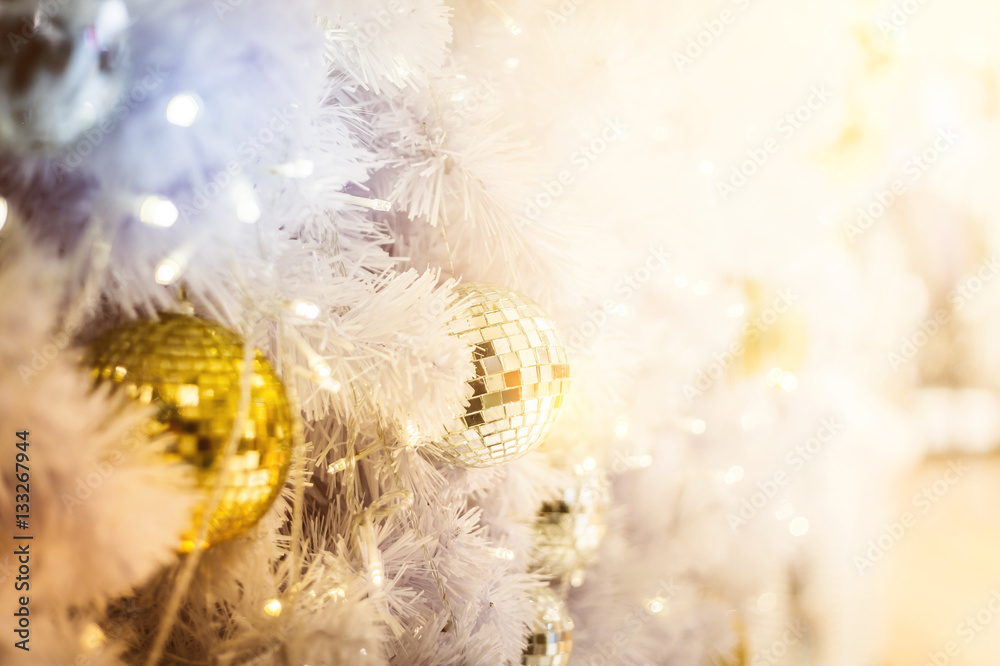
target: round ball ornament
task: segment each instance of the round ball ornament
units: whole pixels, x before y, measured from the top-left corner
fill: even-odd
[[[522,666],[564,666],[568,664],[572,648],[572,641],[574,626],[566,605],[549,586],[539,587],[530,600],[535,612],[535,618],[530,628],[531,632],[526,646],[522,654],[521,662]]]
[[[536,536],[533,568],[544,573],[559,576],[571,575],[571,582],[576,586],[583,583],[583,567],[593,560],[607,531],[608,516],[611,504],[610,486],[603,474],[591,472],[577,476],[573,483],[563,488],[557,500],[543,502],[534,526]]]
[[[430,450],[445,461],[464,467],[488,467],[516,459],[538,446],[556,420],[570,386],[570,375],[566,349],[558,336],[554,322],[537,304],[519,293],[489,284],[469,283],[456,288],[455,295],[464,305],[461,312],[452,322],[452,333],[474,345],[473,360],[476,374],[467,381],[474,391],[466,411],[451,423],[443,440],[430,446]]]
[[[78,0],[74,2],[41,3],[37,0],[14,0],[0,3],[0,67],[0,145],[21,153],[63,148],[109,117],[121,95],[126,75],[125,43],[129,24],[128,8],[124,0]]]
[[[224,497],[210,518],[205,547],[239,536],[257,522],[278,496],[286,478],[292,455],[293,420],[285,390],[270,364],[258,349],[255,353],[248,419],[237,424],[241,376],[244,369],[243,340],[228,329],[193,316],[165,313],[159,321],[139,320],[114,329],[93,343],[85,359],[97,382],[111,382],[137,401],[159,408],[155,418],[148,423],[149,435],[170,432],[176,438],[165,454],[165,463],[182,463],[189,467],[191,482],[204,496],[195,510],[190,528],[181,536],[180,552],[191,552],[211,492],[222,475]],[[235,455],[223,465],[222,455],[235,427],[240,437]]]

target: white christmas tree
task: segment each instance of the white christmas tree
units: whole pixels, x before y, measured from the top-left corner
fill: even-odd
[[[881,15],[868,3],[779,7],[737,0],[714,9],[697,2],[352,0],[17,0],[0,9],[0,392],[3,605],[17,632],[0,644],[0,662],[29,664],[565,664],[571,639],[573,664],[805,664],[847,666],[877,663],[880,647],[879,568],[865,549],[884,527],[891,474],[923,448],[993,441],[993,393],[942,394],[934,354],[900,374],[891,353],[929,315],[905,289],[923,272],[940,300],[964,269],[906,259],[931,255],[940,229],[919,246],[906,225],[933,226],[919,197],[949,198],[955,217],[980,215],[991,239],[989,184],[957,184],[933,173],[893,195],[891,180],[918,134],[946,153],[952,136],[996,137],[987,113],[954,132],[948,114],[890,127],[922,87],[901,32],[910,16]],[[185,342],[156,333],[175,314],[206,323],[218,340],[235,335],[237,381],[214,393],[228,408],[201,406],[206,386],[179,387],[173,401],[112,385],[171,365]],[[495,346],[519,336],[536,356],[502,400],[514,444],[503,438],[486,398],[498,373],[486,360],[518,351]],[[288,409],[292,426],[257,414],[258,348],[285,388],[274,409]],[[248,514],[262,491],[273,504],[237,536],[214,543],[212,508]],[[987,298],[959,313],[970,356],[988,352]],[[157,427],[190,413],[228,425],[188,450],[185,431]],[[96,383],[93,356],[108,349],[108,333],[141,330],[113,349],[141,355],[135,366],[113,361]],[[948,75],[965,85],[997,55],[981,44]],[[506,299],[500,324],[469,308],[479,297]],[[248,459],[242,446],[266,436],[256,423],[285,448]],[[472,460],[479,436],[513,452]],[[980,366],[965,364],[966,384],[996,390]],[[191,484],[195,454],[212,473]],[[953,433],[963,408],[978,425]],[[531,415],[559,420],[529,434]],[[528,325],[509,314],[524,295]],[[905,417],[914,411],[930,428],[916,429]]]

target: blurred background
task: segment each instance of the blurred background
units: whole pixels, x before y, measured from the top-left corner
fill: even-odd
[[[364,663],[490,664],[517,659],[537,610],[526,594],[533,584],[575,622],[574,665],[996,666],[1000,649],[1000,6],[997,0],[417,0],[410,2],[209,0],[0,0],[0,17],[12,31],[0,51],[0,421],[9,431],[29,415],[52,483],[37,494],[49,559],[39,569],[37,606],[53,664],[106,649],[108,664],[142,663],[151,645],[179,663],[261,663],[285,649],[302,663]],[[92,378],[65,349],[129,320],[177,309],[183,297],[197,313],[262,348],[303,401],[301,449],[316,457],[289,473],[291,449],[243,533],[186,561],[176,553],[177,534],[190,523],[188,499],[173,491],[166,465],[142,459],[96,489],[82,521],[59,492],[115,449],[127,420],[89,392]],[[468,382],[469,351],[450,330],[455,280],[498,284],[536,299],[561,333],[573,380],[559,420],[539,450],[486,471],[441,448]],[[587,557],[562,547],[563,572],[543,574],[532,556],[548,537],[536,528],[543,498],[575,497],[582,478],[600,498],[585,506]],[[65,581],[88,582],[76,596],[64,593]]]

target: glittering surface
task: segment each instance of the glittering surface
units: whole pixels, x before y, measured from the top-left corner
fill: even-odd
[[[561,499],[543,503],[535,524],[536,536],[536,567],[546,573],[561,576],[585,565],[595,556],[606,533],[610,498],[609,486],[601,474],[594,473],[578,476],[574,484],[563,489]]]
[[[478,467],[499,464],[518,458],[539,444],[555,421],[569,387],[569,367],[565,348],[559,340],[553,321],[534,302],[515,292],[490,285],[473,283],[458,286],[456,296],[465,299],[465,310],[455,321],[455,333],[462,339],[476,345],[473,356],[476,375],[469,382],[475,392],[465,414],[454,421],[443,442],[431,448],[443,458],[456,465]]]
[[[550,587],[546,586],[538,589],[531,599],[536,614],[534,623],[531,628],[531,632],[521,660],[522,666],[564,666],[569,663],[569,659],[572,648],[572,637],[574,626],[565,603],[560,600]]]
[[[152,433],[170,431],[177,439],[167,453],[168,462],[182,461],[191,465],[192,481],[208,497],[221,472],[224,476],[224,496],[217,510],[211,517],[206,546],[239,536],[264,514],[282,489],[292,456],[292,417],[284,388],[265,357],[257,350],[254,362],[249,418],[239,426],[242,435],[235,455],[221,471],[220,458],[234,426],[240,395],[240,378],[244,364],[242,339],[226,329],[195,317],[167,314],[158,321],[137,321],[113,330],[91,346],[88,362],[97,380],[109,380],[122,386],[129,396],[144,403],[160,406],[156,421],[149,426]],[[181,552],[191,552],[204,505],[197,507],[190,530],[182,536]]]

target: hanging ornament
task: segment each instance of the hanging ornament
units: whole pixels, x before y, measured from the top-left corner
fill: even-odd
[[[525,666],[564,666],[569,663],[574,625],[565,604],[548,585],[539,588],[530,599],[535,611],[535,617],[527,644],[522,655],[521,664]]]
[[[455,296],[464,300],[464,309],[453,321],[453,332],[461,339],[475,345],[473,359],[476,375],[468,381],[474,392],[464,415],[456,418],[442,441],[431,445],[429,449],[447,462],[466,467],[482,467],[496,465],[516,459],[533,449],[542,441],[557,417],[569,388],[569,369],[566,350],[558,337],[554,323],[533,301],[513,291],[483,283],[471,283],[456,287]]]
[[[0,145],[21,153],[57,149],[65,146],[107,118],[121,95],[125,73],[124,43],[129,21],[128,10],[123,0],[81,0],[73,3],[20,0],[0,3],[0,120]]]
[[[535,524],[536,535],[533,568],[543,573],[558,576],[571,575],[570,581],[575,587],[583,584],[583,567],[595,557],[607,530],[608,513],[611,505],[610,487],[604,475],[597,472],[586,472],[576,476],[573,483],[563,488],[557,500],[544,502],[538,514]]]
[[[285,390],[266,358],[257,349],[253,363],[249,415],[245,423],[235,424],[240,398],[240,379],[244,366],[244,342],[237,334],[217,325],[189,315],[166,314],[158,321],[133,321],[106,334],[91,346],[87,359],[97,381],[109,381],[122,386],[130,397],[159,408],[158,415],[149,424],[150,435],[168,432],[177,437],[164,457],[167,463],[182,462],[190,466],[192,482],[205,496],[196,510],[189,530],[181,537],[180,552],[190,552],[212,490],[223,474],[224,496],[209,521],[206,547],[245,533],[269,508],[283,486],[291,462],[293,421]],[[222,466],[222,456],[235,425],[241,436],[234,456]]]

